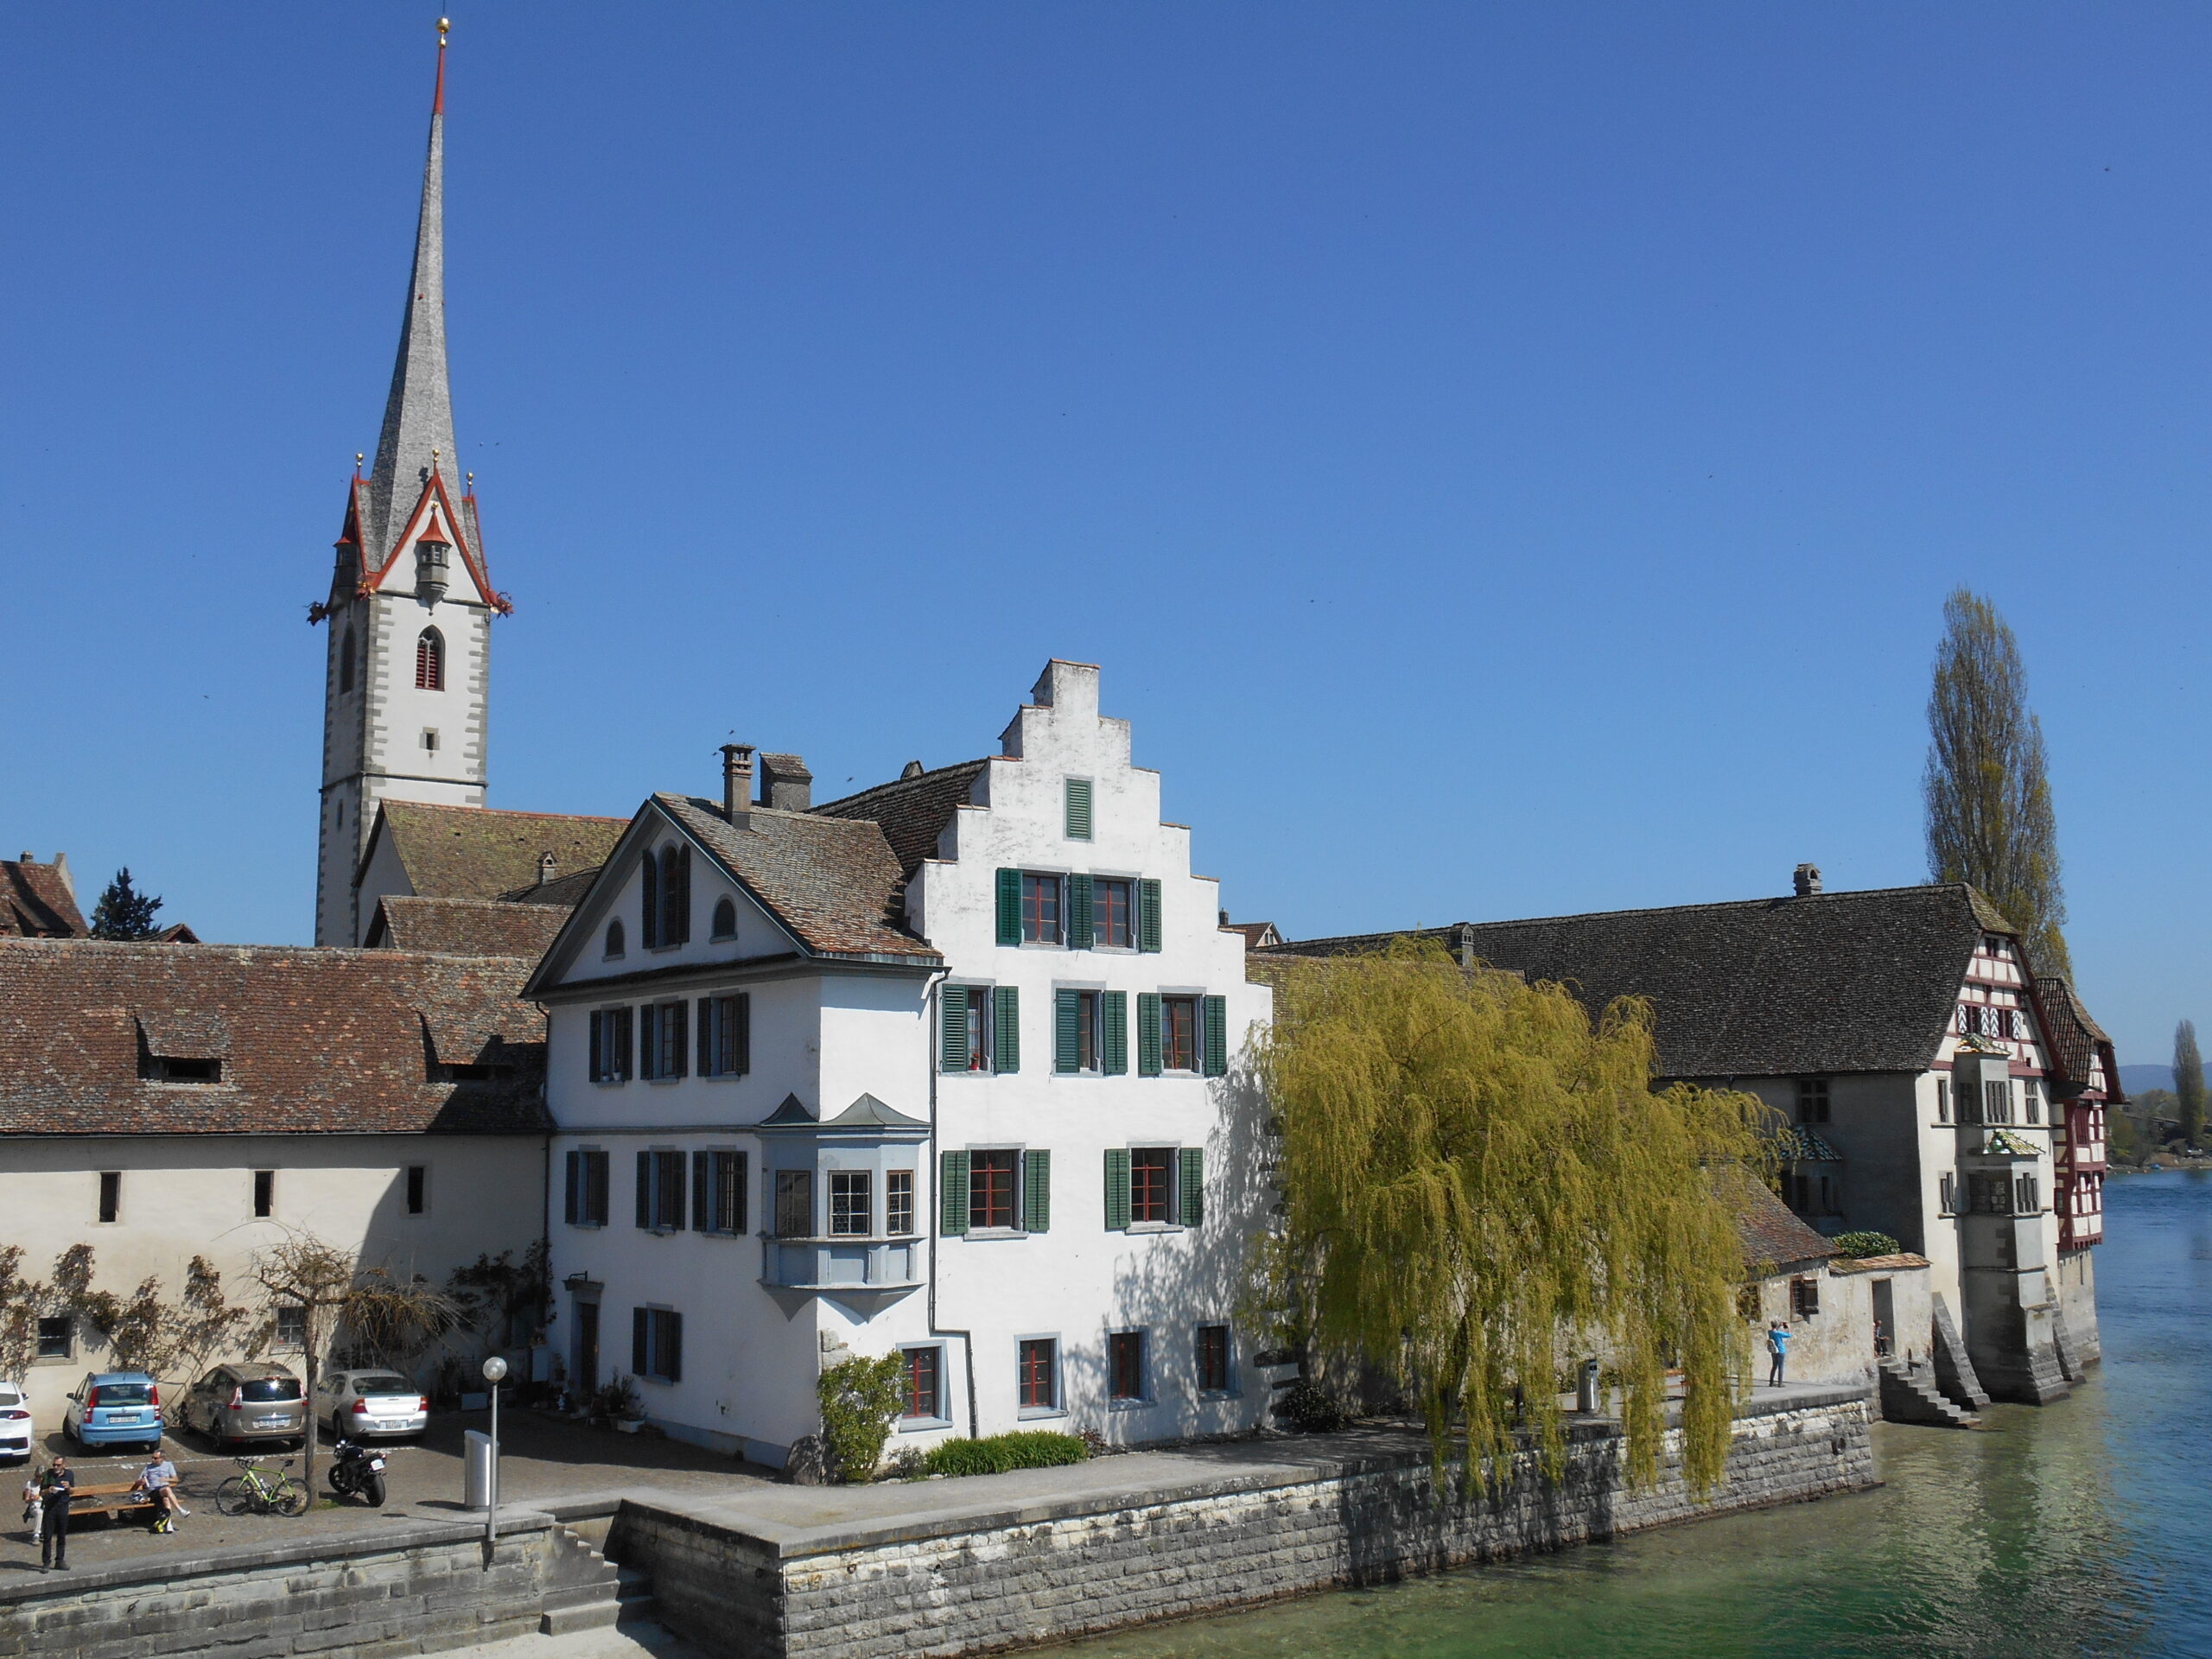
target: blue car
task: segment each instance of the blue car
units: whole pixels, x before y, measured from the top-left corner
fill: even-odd
[[[158,1448],[163,1433],[157,1382],[142,1370],[88,1374],[77,1390],[69,1395],[63,1425],[64,1434],[79,1446],[88,1447],[120,1444],[141,1446],[149,1451]]]

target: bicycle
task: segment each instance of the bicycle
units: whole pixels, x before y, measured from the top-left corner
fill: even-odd
[[[223,1480],[216,1491],[215,1502],[219,1511],[226,1516],[274,1513],[295,1518],[305,1513],[312,1498],[308,1490],[283,1471],[290,1467],[290,1459],[286,1459],[281,1468],[272,1469],[256,1464],[250,1457],[232,1459],[243,1472]]]

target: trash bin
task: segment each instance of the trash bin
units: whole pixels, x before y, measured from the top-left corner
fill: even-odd
[[[492,1440],[488,1433],[470,1428],[464,1434],[465,1507],[474,1511],[490,1509],[492,1485]]]
[[[1580,1370],[1577,1391],[1576,1409],[1579,1414],[1593,1414],[1599,1410],[1599,1377],[1600,1367],[1598,1359],[1586,1359]]]

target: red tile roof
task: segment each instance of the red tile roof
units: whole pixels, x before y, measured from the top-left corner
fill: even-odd
[[[79,908],[64,865],[60,862],[40,864],[27,858],[17,861],[0,861],[0,937],[84,938],[89,931]]]
[[[542,853],[554,854],[556,876],[601,865],[629,822],[624,819],[387,801],[380,804],[378,823],[372,831],[371,848],[379,837],[389,838],[417,896],[492,899],[537,886]]]
[[[571,913],[570,906],[543,903],[385,895],[379,902],[379,913],[372,922],[367,941],[371,947],[441,954],[510,957],[534,961],[542,957]]]

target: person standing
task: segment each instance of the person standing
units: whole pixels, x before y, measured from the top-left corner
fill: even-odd
[[[29,1541],[35,1544],[40,1541],[42,1530],[41,1485],[39,1471],[28,1469],[22,1495],[24,1506],[22,1518],[30,1529]]]
[[[1788,1347],[1791,1334],[1787,1323],[1777,1320],[1771,1323],[1767,1337],[1767,1344],[1770,1357],[1770,1386],[1780,1387],[1784,1385],[1784,1375]]]
[[[75,1476],[66,1458],[57,1457],[41,1478],[42,1526],[41,1538],[42,1573],[54,1569],[68,1570],[66,1558]]]

